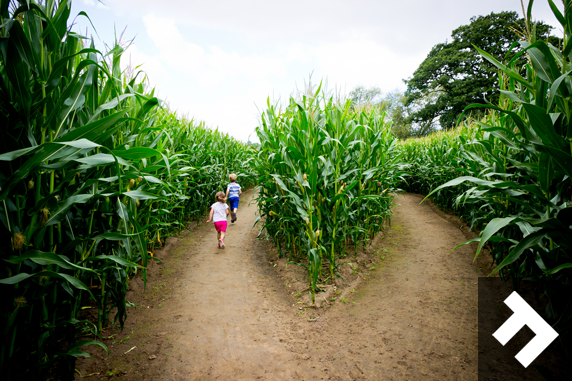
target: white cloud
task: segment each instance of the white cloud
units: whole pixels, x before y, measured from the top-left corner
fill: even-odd
[[[204,121],[213,126],[219,126],[224,130],[245,141],[254,130],[259,112],[256,105],[265,109],[267,98],[285,101],[293,91],[296,81],[299,86],[314,71],[313,80],[327,79],[332,87],[348,91],[357,85],[378,86],[387,91],[403,86],[401,79],[414,70],[422,58],[413,60],[397,55],[387,47],[360,35],[348,36],[344,41],[321,45],[299,42],[262,54],[243,54],[213,45],[204,46],[181,33],[174,19],[162,18],[149,13],[143,19],[147,34],[154,46],[146,46],[145,51],[154,53],[143,53],[137,43],[127,49],[132,65],[141,65],[149,77],[152,85],[157,87],[160,96],[168,96],[167,101],[173,109]]]
[[[281,61],[275,58],[255,55],[244,56],[237,53],[225,51],[216,46],[204,47],[183,37],[176,26],[174,20],[156,17],[152,14],[148,14],[143,19],[148,35],[155,44],[161,61],[168,67],[178,70],[198,79],[202,86],[218,86],[225,81],[235,77],[264,78],[274,74],[284,74],[284,66]]]
[[[139,51],[137,44],[133,43],[124,54],[122,62],[124,68],[128,65],[135,69],[135,67],[140,66],[140,70],[143,70],[150,78],[152,82],[157,83],[167,82],[174,80],[169,71],[163,65],[159,57],[155,56],[150,56]]]
[[[215,3],[206,1],[170,0],[168,7],[159,7],[156,0],[106,0],[117,14],[137,14],[142,15],[153,12],[159,17],[173,18],[179,25],[198,27],[213,32],[223,31],[244,37],[253,45],[274,46],[302,40],[319,43],[334,43],[350,33],[366,34],[376,41],[383,41],[394,50],[404,54],[419,46],[427,50],[448,37],[453,29],[469,22],[470,17],[508,10],[522,12],[519,0],[483,0],[476,2],[460,2],[456,0],[409,0],[404,2],[369,0],[291,0],[287,2],[276,2],[265,0],[219,0]],[[556,20],[546,2],[534,2],[533,17],[556,25]]]
[[[358,39],[315,47],[312,52],[317,63],[318,74],[328,75],[329,80],[340,86],[345,86],[351,89],[358,85],[373,86],[381,87],[385,91],[403,87],[403,78],[414,71],[425,55],[418,55],[415,59],[397,54],[386,46],[365,38]]]
[[[108,6],[107,6],[99,0],[83,0],[83,4],[90,6],[95,6],[99,9],[101,9],[105,10],[109,9]]]

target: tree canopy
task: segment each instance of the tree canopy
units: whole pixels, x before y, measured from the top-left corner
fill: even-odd
[[[498,69],[481,57],[474,47],[475,45],[499,59],[511,59],[519,50],[511,50],[513,42],[520,40],[526,28],[524,19],[518,17],[517,12],[500,12],[484,16],[472,17],[469,25],[464,25],[452,31],[452,41],[435,45],[410,79],[404,80],[407,85],[405,105],[411,106],[410,121],[419,130],[430,132],[437,124],[446,129],[454,126],[458,117],[465,107],[474,103],[498,103]],[[548,36],[552,27],[542,22],[536,22],[536,38],[549,41],[556,45],[558,38]],[[522,54],[516,67],[523,68],[527,58]]]
[[[377,107],[381,111],[385,111],[387,119],[391,124],[393,133],[400,139],[404,139],[416,133],[411,130],[411,126],[409,120],[409,110],[404,103],[406,99],[403,92],[397,89],[385,94],[377,87],[367,88],[363,86],[358,86],[348,93],[348,98],[353,102],[352,107],[356,108],[363,107]]]
[[[363,86],[358,86],[350,92],[348,98],[351,99],[354,104],[359,106],[360,105],[368,103],[374,104],[378,104],[380,102],[380,98],[382,94],[381,90],[377,87],[367,88]]]

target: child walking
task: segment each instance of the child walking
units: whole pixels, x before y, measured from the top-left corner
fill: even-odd
[[[238,208],[239,200],[239,196],[242,194],[241,187],[237,182],[236,184],[237,178],[237,174],[230,174],[229,177],[230,182],[227,187],[226,196],[229,200],[231,213],[232,218],[230,219],[233,224],[237,219],[236,213]]]
[[[225,249],[225,245],[224,240],[226,232],[227,226],[227,217],[229,213],[229,207],[226,203],[226,198],[224,192],[220,191],[215,196],[217,202],[212,205],[207,223],[213,220],[215,228],[217,232],[218,246],[219,249]]]

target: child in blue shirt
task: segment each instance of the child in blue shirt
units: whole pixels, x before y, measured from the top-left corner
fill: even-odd
[[[242,193],[240,185],[236,183],[237,178],[237,174],[230,174],[229,179],[231,183],[228,184],[226,192],[226,196],[228,200],[230,205],[231,216],[231,222],[234,223],[237,219],[236,213],[238,208],[239,201],[239,197]]]

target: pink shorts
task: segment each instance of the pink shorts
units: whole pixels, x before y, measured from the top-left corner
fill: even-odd
[[[220,231],[226,232],[227,226],[227,221],[218,221],[213,223],[217,232],[222,232]]]

